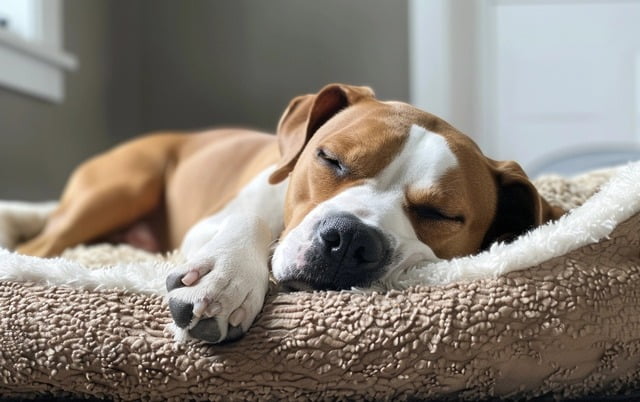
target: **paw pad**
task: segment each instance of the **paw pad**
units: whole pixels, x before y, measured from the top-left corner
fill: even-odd
[[[201,320],[188,333],[193,337],[208,342],[215,343],[221,341],[221,331],[217,320],[215,317]],[[234,341],[240,338],[245,334],[241,326],[235,326],[229,325],[226,337],[224,339],[225,342]]]
[[[174,298],[170,298],[168,303],[171,314],[175,323],[178,327],[183,328],[187,327],[190,323],[193,317],[193,304],[180,301]]]
[[[216,318],[214,316],[213,318],[203,319],[198,322],[188,333],[195,338],[208,342],[212,342],[212,343],[220,341],[221,335],[220,329]]]
[[[178,273],[174,273],[169,275],[168,275],[166,279],[166,284],[167,292],[170,292],[175,289],[180,288],[185,286],[183,282],[182,281],[184,274]]]

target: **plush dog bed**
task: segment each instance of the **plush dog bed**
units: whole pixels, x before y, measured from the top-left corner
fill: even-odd
[[[597,172],[571,179],[547,177],[535,183],[550,203],[574,209],[559,221],[535,230],[508,245],[496,245],[480,255],[415,268],[392,279],[405,290],[384,290],[382,285],[375,291],[271,293],[256,323],[242,340],[224,345],[174,342],[170,329],[171,318],[162,295],[165,273],[181,260],[179,255],[155,256],[125,247],[99,246],[69,250],[62,259],[38,259],[0,251],[0,394],[5,397],[71,396],[127,400],[332,399],[345,400],[414,399],[569,398],[630,395],[640,389],[640,162],[616,170]],[[600,192],[592,193],[611,176]]]

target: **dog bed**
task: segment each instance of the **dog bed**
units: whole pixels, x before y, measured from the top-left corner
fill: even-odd
[[[373,290],[270,293],[262,312],[246,336],[233,344],[210,345],[197,342],[175,343],[170,330],[171,319],[163,297],[164,275],[181,257],[151,255],[122,246],[77,247],[58,259],[38,259],[0,250],[0,397],[88,397],[121,400],[175,400],[316,399],[355,400],[451,399],[460,400],[537,398],[554,399],[632,395],[639,390],[640,372],[640,162],[614,170],[596,172],[570,179],[548,177],[535,181],[541,193],[552,203],[573,210],[555,223],[540,227],[508,245],[499,244],[478,255],[414,268],[392,279],[401,290],[386,290],[382,284]]]

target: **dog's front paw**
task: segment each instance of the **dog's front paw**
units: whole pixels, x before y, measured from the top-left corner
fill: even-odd
[[[213,258],[201,261],[188,263],[170,273],[166,280],[169,307],[175,324],[175,333],[178,340],[194,338],[213,343],[238,339],[247,331],[262,307],[268,286],[268,268],[264,262],[247,259],[245,254],[244,258]]]

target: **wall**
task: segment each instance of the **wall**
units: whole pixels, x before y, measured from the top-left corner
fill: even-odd
[[[211,126],[245,126],[272,131],[289,100],[298,94],[314,92],[329,82],[343,82],[373,86],[380,98],[408,100],[408,46],[406,1],[364,0],[343,1],[339,0],[245,0],[223,1],[193,0],[182,2],[163,0],[108,1],[65,0],[65,48],[79,57],[80,69],[66,77],[67,98],[58,106],[0,89],[0,199],[39,199],[57,197],[70,170],[82,160],[116,142],[146,131],[162,129],[192,129]]]
[[[143,54],[141,69],[141,128],[147,130],[171,127],[192,128],[213,125],[246,125],[272,131],[280,115],[291,98],[302,93],[314,92],[327,83],[338,82],[372,85],[380,97],[408,100],[408,56],[407,5],[405,1],[363,0],[345,2],[340,0],[307,1],[291,0],[247,0],[225,1],[192,0],[177,7],[172,0],[145,0],[142,15],[146,29],[142,32]]]
[[[107,67],[108,62],[105,51],[108,30],[104,17],[108,4],[107,0],[66,0],[64,9],[65,27],[65,48],[77,56],[80,62],[79,69],[66,77],[66,97],[64,103],[53,104],[10,91],[0,87],[0,199],[18,199],[37,200],[54,197],[61,191],[65,179],[72,167],[92,153],[99,151],[110,143],[106,130],[106,104],[105,100]]]

